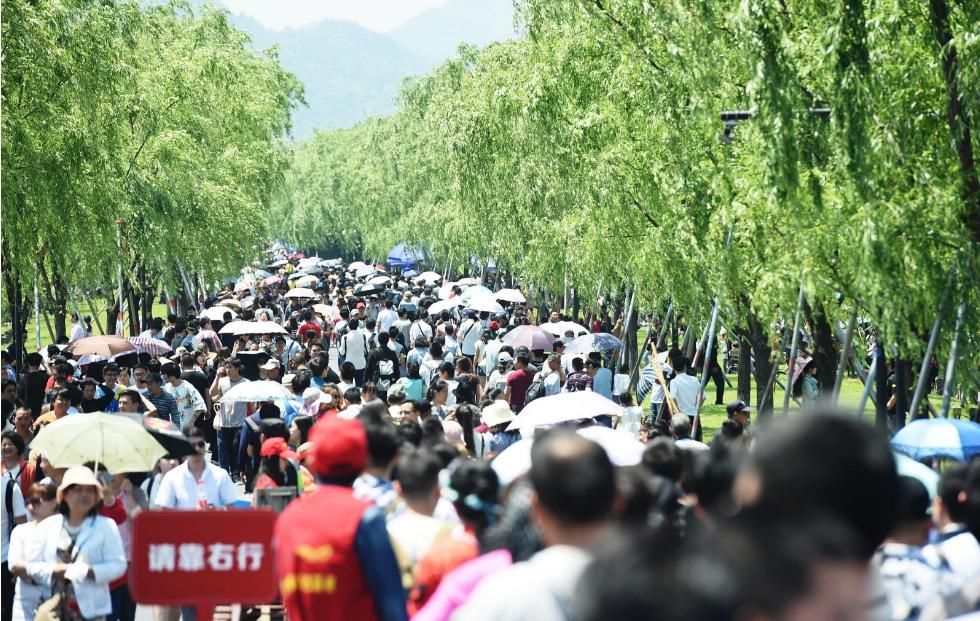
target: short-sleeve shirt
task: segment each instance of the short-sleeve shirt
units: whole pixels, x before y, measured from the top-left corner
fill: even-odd
[[[566,379],[565,390],[568,392],[572,392],[588,390],[592,390],[592,376],[584,372],[576,372],[568,375]]]
[[[2,476],[0,488],[0,501],[4,505],[0,510],[0,531],[2,531],[2,546],[2,562],[6,563],[9,544],[9,536],[14,525],[9,523],[8,508],[15,519],[27,516],[26,508],[19,482],[16,477],[19,469],[12,471],[5,471]],[[6,492],[8,481],[12,483],[11,488],[12,494],[11,507],[7,507]]]
[[[243,424],[248,412],[248,404],[245,402],[238,402],[231,404],[221,404],[221,418],[220,422],[222,427],[239,427]],[[233,382],[228,377],[224,377],[219,380],[219,387],[220,395],[225,395],[231,388],[249,380],[243,377]]]
[[[226,471],[212,464],[205,462],[205,467],[201,479],[197,479],[190,471],[187,463],[182,464],[164,475],[156,495],[155,502],[157,506],[172,509],[198,509],[204,500],[207,505],[226,507],[234,503],[238,497],[234,484]]]
[[[510,389],[510,396],[509,403],[514,413],[518,413],[524,408],[527,391],[534,379],[534,374],[526,369],[518,369],[511,372],[507,377],[506,384]]]

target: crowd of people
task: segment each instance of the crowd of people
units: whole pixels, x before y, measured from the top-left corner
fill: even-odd
[[[245,498],[280,511],[274,535],[280,599],[290,619],[529,619],[691,619],[943,619],[978,612],[980,597],[980,462],[944,464],[938,486],[899,474],[887,439],[859,418],[817,408],[752,427],[753,409],[741,400],[727,403],[727,419],[710,439],[697,416],[705,396],[693,364],[676,344],[639,365],[652,379],[633,391],[616,321],[581,321],[553,312],[536,325],[522,295],[497,296],[472,279],[445,284],[436,273],[385,275],[378,266],[306,259],[279,246],[269,258],[268,270],[254,270],[180,315],[154,319],[140,336],[166,345],[163,355],[73,356],[64,346],[87,337],[84,326],[41,352],[5,358],[3,392],[3,619],[134,619],[137,611],[127,585],[133,519],[143,510],[231,508]],[[113,473],[94,463],[56,467],[30,443],[44,426],[65,417],[91,412],[114,412],[165,420],[184,433],[194,452],[182,460],[167,455],[148,473]],[[608,413],[563,416],[562,424],[514,428],[533,401],[579,391],[609,399]],[[254,402],[222,400],[231,390],[253,381],[278,382],[291,396]],[[640,448],[628,464],[590,432],[600,428]],[[528,450],[526,468],[503,475],[497,458]],[[185,607],[156,608],[157,619],[194,619],[193,600]]]

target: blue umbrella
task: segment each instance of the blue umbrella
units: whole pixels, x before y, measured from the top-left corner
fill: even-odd
[[[928,466],[902,454],[897,452],[892,452],[895,458],[896,468],[899,475],[912,477],[920,481],[926,487],[931,499],[936,496],[938,484],[940,478],[939,474]]]
[[[980,453],[980,424],[956,419],[936,418],[938,419],[922,419],[913,421],[900,430],[891,440],[892,448],[917,460],[945,457],[960,461],[965,461]]]
[[[566,348],[566,353],[580,353],[603,352],[621,349],[624,347],[624,343],[619,339],[611,334],[599,332],[581,336],[573,340]]]

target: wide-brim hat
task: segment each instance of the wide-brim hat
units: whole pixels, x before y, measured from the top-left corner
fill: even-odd
[[[492,428],[498,425],[512,421],[515,415],[506,401],[496,400],[492,404],[487,406],[482,410],[481,415],[483,423]]]
[[[66,490],[71,487],[78,485],[95,487],[99,496],[101,496],[102,490],[102,485],[90,468],[83,466],[74,466],[67,469],[57,490],[57,499],[58,503],[62,502]]]

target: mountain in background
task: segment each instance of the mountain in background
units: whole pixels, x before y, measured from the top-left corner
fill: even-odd
[[[351,126],[373,115],[384,115],[394,110],[396,94],[404,78],[425,73],[453,55],[461,42],[482,46],[491,42],[514,37],[512,0],[454,0],[444,6],[423,12],[389,33],[378,33],[349,22],[325,20],[313,25],[279,31],[268,29],[250,16],[231,14],[231,23],[250,35],[256,49],[265,50],[277,44],[282,65],[303,82],[308,106],[293,111],[293,136],[299,139],[308,137],[316,130]]]
[[[422,12],[401,26],[387,33],[393,40],[434,67],[455,54],[459,43],[466,43],[482,47],[490,43],[517,37],[513,23],[514,6],[511,0],[455,0],[445,5]]]

